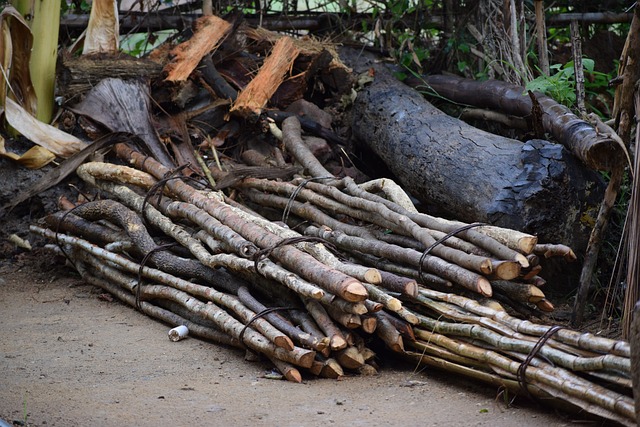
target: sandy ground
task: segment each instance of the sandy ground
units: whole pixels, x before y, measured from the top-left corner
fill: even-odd
[[[105,301],[98,289],[84,284],[68,270],[56,266],[44,255],[0,261],[0,419],[15,425],[60,426],[164,426],[225,425],[314,426],[324,425],[482,426],[550,426],[576,425],[575,420],[533,403],[517,402],[519,406],[507,408],[495,389],[432,370],[417,372],[404,362],[385,364],[377,376],[351,376],[341,380],[309,379],[300,384],[264,378],[271,368],[268,364],[244,361],[242,352],[191,338],[175,343],[167,338],[168,327],[118,302]]]

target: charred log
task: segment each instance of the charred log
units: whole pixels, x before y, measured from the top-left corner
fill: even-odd
[[[532,140],[524,143],[485,132],[447,115],[434,107],[417,92],[396,80],[386,68],[368,59],[346,60],[358,71],[371,68],[375,71],[375,81],[359,94],[354,106],[352,125],[355,136],[386,162],[392,173],[415,197],[430,206],[468,222],[479,221],[537,234],[541,242],[553,240],[566,243],[580,251],[585,247],[587,234],[581,217],[597,206],[602,196],[602,183],[597,174],[584,168],[563,146],[542,140]]]

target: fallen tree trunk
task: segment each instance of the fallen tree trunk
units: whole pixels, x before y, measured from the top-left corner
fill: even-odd
[[[540,117],[535,117],[533,101],[524,88],[506,82],[495,80],[481,82],[456,76],[435,75],[426,77],[426,84],[440,96],[455,102],[498,111],[522,117],[534,116],[532,120],[540,120],[546,132],[550,134],[586,165],[592,169],[609,171],[620,165],[623,161],[623,154],[622,147],[618,145],[610,135],[599,133],[593,125],[572,113],[570,109],[560,104],[548,96],[537,93],[535,95],[536,100],[542,110]],[[424,81],[419,82],[424,85]]]
[[[538,235],[541,241],[560,241],[581,251],[585,246],[588,233],[580,220],[583,215],[598,204],[602,193],[602,184],[598,176],[581,165],[560,145],[541,140],[532,140],[524,143],[485,132],[447,115],[434,107],[417,92],[396,80],[386,68],[368,59],[352,60],[347,52],[343,52],[343,60],[358,71],[374,69],[375,81],[359,93],[354,105],[352,125],[355,137],[369,146],[385,163],[406,189],[430,208],[436,207],[464,221],[481,221]]]

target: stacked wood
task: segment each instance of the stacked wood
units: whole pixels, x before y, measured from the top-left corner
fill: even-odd
[[[521,320],[501,308],[490,308],[470,298],[436,290],[442,282],[427,277],[441,278],[466,295],[502,295],[510,313],[522,305],[538,311],[546,300],[541,290],[528,279],[536,265],[535,237],[518,232],[449,221],[408,210],[376,192],[376,186],[355,184],[349,177],[321,183],[295,178],[288,182],[250,177],[231,185],[242,204],[179,175],[172,177],[169,168],[119,142],[114,152],[130,166],[96,162],[85,163],[76,170],[79,176],[102,194],[102,200],[84,203],[46,218],[44,226],[32,226],[32,231],[57,243],[50,247],[67,256],[86,281],[102,288],[128,304],[171,325],[186,325],[192,335],[258,353],[273,363],[287,380],[299,382],[309,375],[338,379],[347,373],[375,373],[374,352],[363,343],[376,339],[391,352],[427,365],[436,366],[544,399],[553,398],[626,425],[635,417],[632,398],[615,390],[631,390],[629,344]],[[289,214],[285,224],[265,219],[254,208]],[[568,253],[560,246],[537,247],[540,254],[564,256]],[[418,272],[412,277],[401,275],[403,271]],[[153,238],[146,228],[154,227]]]

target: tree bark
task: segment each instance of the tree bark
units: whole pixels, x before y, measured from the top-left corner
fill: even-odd
[[[605,135],[599,134],[593,125],[572,113],[570,109],[560,104],[548,96],[536,93],[535,98],[542,109],[541,121],[545,131],[550,134],[586,165],[592,169],[609,171],[620,165],[624,159],[622,149],[613,139]],[[425,77],[427,86],[440,96],[452,101],[503,112],[522,117],[528,117],[533,115],[532,120],[537,120],[532,110],[534,106],[531,98],[526,92],[525,88],[501,81],[495,80],[482,82],[463,78],[456,76],[435,75]],[[417,80],[424,87],[425,81]],[[408,83],[413,86],[411,79]]]
[[[423,99],[419,93],[396,80],[386,68],[368,59],[350,59],[345,50],[342,58],[358,72],[371,68],[375,71],[375,81],[359,93],[354,105],[352,125],[355,137],[364,143],[381,158],[406,189],[430,208],[435,208],[466,222],[480,221],[537,235],[541,241],[561,242],[579,249],[585,248],[588,233],[580,217],[600,202],[602,191],[602,182],[596,174],[584,168],[560,145],[541,140],[532,140],[524,143],[484,132],[445,114]]]

